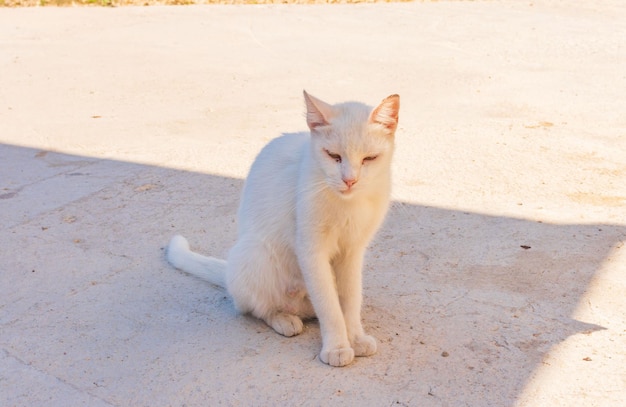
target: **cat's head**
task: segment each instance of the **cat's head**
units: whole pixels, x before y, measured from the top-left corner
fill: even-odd
[[[313,157],[324,176],[324,184],[345,199],[365,191],[373,191],[382,187],[388,188],[390,176],[390,168],[394,147],[394,135],[398,124],[399,104],[399,95],[392,95],[384,99],[377,107],[373,108],[360,103],[351,102],[334,105],[328,104],[310,95],[305,90],[304,94],[307,110],[307,123],[311,131],[311,142]]]

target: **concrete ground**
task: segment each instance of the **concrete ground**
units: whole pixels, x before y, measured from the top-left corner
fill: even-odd
[[[338,6],[229,6],[0,9],[0,406],[321,406],[619,406],[626,396],[626,11],[621,0],[532,1],[427,2]],[[247,169],[259,149],[277,134],[304,131],[302,88],[327,101],[360,100],[374,105],[391,93],[401,94],[401,111],[394,168],[395,199],[386,223],[369,250],[364,271],[364,326],[379,342],[379,353],[344,368],[329,368],[316,358],[321,346],[318,323],[308,323],[303,335],[285,339],[254,318],[237,315],[224,292],[173,269],[164,260],[164,247],[175,232],[187,236],[196,250],[223,257],[235,238],[235,208]]]

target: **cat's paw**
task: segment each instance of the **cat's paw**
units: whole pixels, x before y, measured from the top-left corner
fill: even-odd
[[[267,322],[275,331],[284,336],[289,337],[297,335],[301,333],[303,329],[303,324],[302,319],[294,315],[284,313],[280,313],[272,316]]]
[[[370,356],[376,353],[377,349],[377,343],[374,337],[367,335],[361,335],[363,336],[356,337],[353,341],[352,345],[356,356]]]
[[[323,348],[320,354],[320,358],[323,362],[332,366],[338,367],[345,366],[353,362],[355,355],[355,353],[353,349],[349,347],[344,348],[339,348],[327,350]]]

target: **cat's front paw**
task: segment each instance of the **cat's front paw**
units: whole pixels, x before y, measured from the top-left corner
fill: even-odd
[[[345,366],[353,362],[355,355],[355,353],[353,349],[349,347],[345,348],[339,348],[327,350],[323,348],[320,354],[320,358],[323,362],[332,366],[338,367]]]
[[[352,345],[356,356],[370,356],[376,353],[377,349],[377,343],[374,337],[367,335],[361,335],[363,336],[356,337],[353,341]]]

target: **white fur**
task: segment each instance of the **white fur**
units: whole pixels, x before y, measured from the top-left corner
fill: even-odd
[[[394,133],[397,125],[399,102],[398,95],[389,96],[375,110],[359,103],[346,103],[332,106],[304,92],[310,134],[288,135],[273,140],[260,153],[253,164],[246,182],[238,215],[238,238],[226,262],[192,253],[185,238],[175,235],[168,248],[167,259],[176,267],[228,289],[238,311],[259,317],[283,336],[299,335],[303,328],[302,319],[317,317],[320,322],[323,344],[319,359],[335,367],[351,363],[355,356],[367,356],[376,353],[376,340],[363,332],[360,315],[362,299],[361,270],[366,247],[383,220],[389,203],[390,191],[390,167],[394,146]]]

